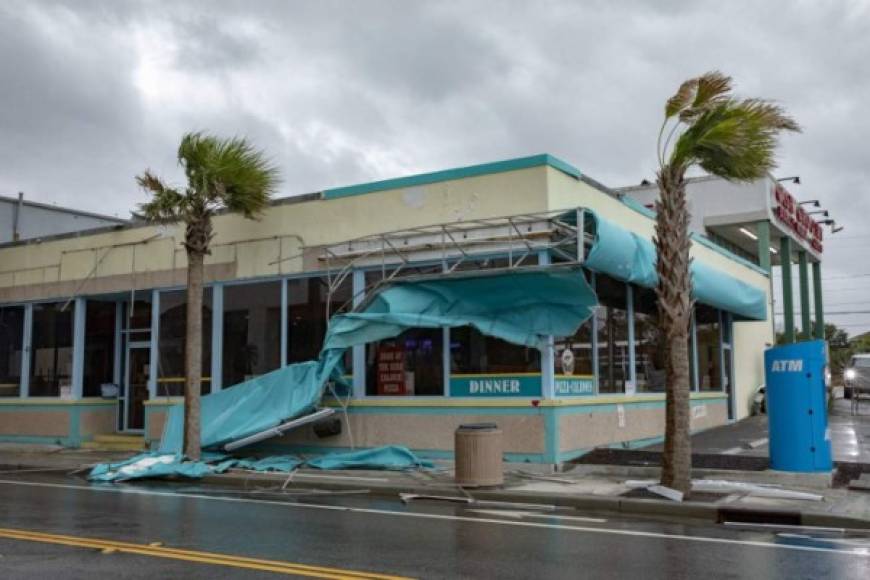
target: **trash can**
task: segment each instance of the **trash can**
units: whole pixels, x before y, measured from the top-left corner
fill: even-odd
[[[495,423],[461,424],[455,432],[455,480],[457,484],[468,487],[495,486],[503,484],[502,441],[502,432]]]
[[[768,349],[765,353],[766,400],[769,428],[770,466],[775,470],[802,472],[826,472],[832,469],[830,436],[827,425],[826,388],[826,366],[827,362],[825,341],[817,340],[784,345]]]

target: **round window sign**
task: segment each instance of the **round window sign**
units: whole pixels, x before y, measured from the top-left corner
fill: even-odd
[[[575,357],[571,349],[566,348],[561,355],[562,369],[564,374],[568,375],[572,375],[574,373]]]

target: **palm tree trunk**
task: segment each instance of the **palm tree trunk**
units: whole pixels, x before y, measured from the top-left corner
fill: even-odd
[[[689,495],[691,488],[690,391],[688,337],[692,307],[689,251],[690,241],[688,229],[689,215],[687,207],[683,169],[664,166],[657,176],[660,198],[656,204],[656,243],[658,258],[656,267],[659,280],[656,290],[661,329],[666,350],[666,417],[664,451],[662,463],[661,484]]]
[[[202,311],[204,254],[188,249],[188,281],[187,292],[185,358],[184,427],[184,453],[189,459],[198,461],[201,455],[200,426],[200,404],[202,361]]]

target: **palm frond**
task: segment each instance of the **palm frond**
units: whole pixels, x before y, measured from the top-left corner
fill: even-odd
[[[784,131],[800,131],[798,124],[777,105],[760,99],[738,100],[727,98],[717,100],[716,104],[697,115],[677,140],[669,161],[671,165],[687,168],[693,164],[698,164],[707,172],[733,181],[747,181],[759,178],[770,172],[775,166],[775,151],[780,133]]]
[[[669,119],[678,114],[692,103],[697,93],[698,85],[698,79],[694,78],[683,82],[677,91],[666,103],[665,114],[665,118]]]
[[[183,195],[175,189],[168,187],[148,169],[140,175],[136,177],[137,184],[152,195],[151,201],[139,205],[139,210],[147,220],[156,221],[172,221],[181,218]]]

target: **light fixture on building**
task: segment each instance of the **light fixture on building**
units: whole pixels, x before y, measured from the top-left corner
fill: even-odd
[[[789,176],[791,177],[778,178],[777,181],[781,182],[786,181],[790,181],[795,184],[799,185],[801,184],[799,176]]]
[[[829,211],[827,210],[816,210],[818,211],[813,211],[807,212],[808,215],[812,215],[821,214],[825,217],[829,217]]]
[[[758,236],[752,232],[745,228],[741,227],[740,226],[739,231],[742,233],[753,240],[758,240]]]
[[[802,205],[808,204],[813,206],[814,207],[821,207],[820,204],[819,200],[808,200],[804,201],[800,201],[799,204]]]
[[[834,234],[839,232],[843,230],[845,226],[837,226],[835,219],[825,219],[817,222],[822,225],[827,225],[831,227],[831,233]]]
[[[779,253],[778,250],[772,247],[770,247],[770,252],[774,254],[778,254]]]

